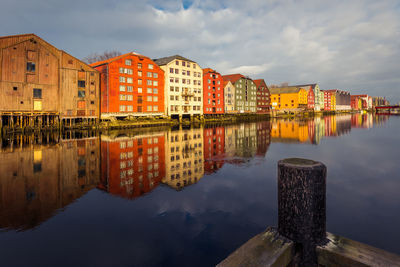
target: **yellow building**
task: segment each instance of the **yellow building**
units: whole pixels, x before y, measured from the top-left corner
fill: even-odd
[[[329,109],[333,111],[336,110],[336,96],[335,94],[331,94],[331,109]]]
[[[304,89],[296,87],[281,87],[277,88],[270,88],[272,110],[289,111],[296,111],[303,110],[307,108],[307,102],[308,92]]]

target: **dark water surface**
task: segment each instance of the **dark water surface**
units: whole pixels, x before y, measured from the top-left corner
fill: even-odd
[[[70,133],[63,136],[51,135],[17,137],[13,140],[2,140],[0,155],[0,251],[2,266],[209,266],[217,264],[244,242],[267,227],[277,225],[277,160],[289,157],[303,157],[321,161],[328,167],[327,194],[327,227],[328,231],[396,253],[400,253],[400,159],[400,117],[371,116],[366,114],[323,117],[300,121],[286,120],[240,124],[222,127],[116,132],[100,136]]]

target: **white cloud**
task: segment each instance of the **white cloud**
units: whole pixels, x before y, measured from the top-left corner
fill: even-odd
[[[0,25],[7,25],[0,30],[1,35],[16,34],[30,32],[36,33],[53,44],[81,58],[93,52],[117,49],[123,52],[136,51],[153,58],[179,54],[197,61],[202,67],[212,67],[223,73],[236,72],[265,79],[267,83],[279,83],[286,80],[292,83],[319,82],[322,89],[335,88],[347,89],[355,93],[365,92],[374,95],[385,95],[396,101],[400,100],[398,96],[400,63],[400,8],[397,0],[377,1],[368,0],[334,1],[286,1],[239,0],[206,1],[194,0],[188,9],[184,9],[182,2],[177,0],[119,1],[94,0],[82,2],[76,0],[48,2],[44,0],[33,1],[23,0],[14,1],[5,0],[0,11]]]

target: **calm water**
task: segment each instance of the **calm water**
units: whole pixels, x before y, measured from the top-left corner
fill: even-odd
[[[17,137],[13,140],[2,140],[0,155],[0,248],[2,266],[83,266],[211,266],[217,264],[244,242],[267,227],[277,225],[277,187],[276,183],[277,161],[289,157],[303,157],[321,161],[328,166],[327,195],[327,225],[328,231],[400,254],[400,208],[400,171],[399,148],[400,117],[374,117],[370,115],[346,115],[310,119],[301,121],[285,120],[240,124],[222,127],[185,129],[170,129],[142,132],[115,132],[101,135],[68,133],[61,137],[54,135]]]

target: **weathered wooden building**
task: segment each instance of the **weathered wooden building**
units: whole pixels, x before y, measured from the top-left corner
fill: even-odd
[[[34,34],[17,35],[0,37],[0,128],[5,127],[14,128],[56,126],[62,123],[71,124],[78,121],[93,122],[99,118],[99,75],[98,71],[63,51],[58,49]]]

